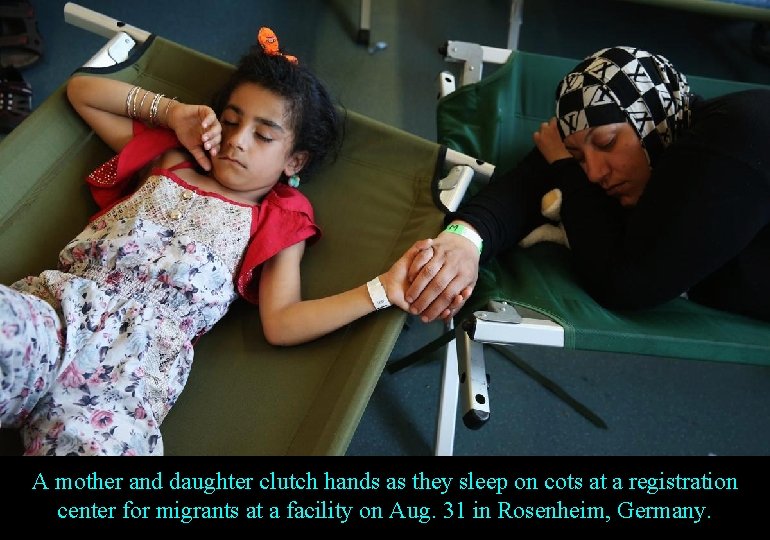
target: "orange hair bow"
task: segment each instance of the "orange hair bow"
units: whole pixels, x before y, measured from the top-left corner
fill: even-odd
[[[287,55],[280,52],[278,39],[273,30],[267,27],[261,27],[258,33],[258,41],[267,55],[280,55],[290,62],[296,64],[298,61],[296,57],[291,55]]]

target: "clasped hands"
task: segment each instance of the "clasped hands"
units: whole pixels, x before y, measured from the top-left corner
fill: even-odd
[[[478,249],[470,240],[460,235],[444,231],[433,239],[420,240],[413,244],[391,268],[386,274],[386,290],[391,303],[414,315],[419,315],[423,322],[431,322],[438,318],[446,321],[456,314],[470,296],[477,281],[480,255]]]
[[[415,243],[393,266],[388,292],[391,302],[412,314],[420,315],[422,322],[430,322],[438,318],[446,321],[456,314],[469,298],[478,279],[480,255],[475,245],[469,240],[459,235],[444,231],[434,239],[421,240]],[[538,130],[533,133],[533,142],[549,164],[561,159],[572,157],[563,143],[556,124],[556,118],[552,118],[547,122],[543,122]]]

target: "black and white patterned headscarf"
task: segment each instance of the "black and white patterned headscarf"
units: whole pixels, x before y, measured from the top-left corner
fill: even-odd
[[[586,128],[627,121],[633,126],[641,140],[651,166],[656,159],[690,122],[690,90],[685,76],[676,70],[666,58],[637,48],[618,46],[601,50],[586,58],[561,80],[556,91],[556,113],[558,127],[562,138]]]

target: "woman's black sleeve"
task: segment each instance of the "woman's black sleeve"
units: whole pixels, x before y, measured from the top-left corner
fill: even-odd
[[[456,212],[448,214],[444,222],[448,223],[456,218],[465,221],[475,228],[482,238],[484,247],[481,258],[483,263],[500,252],[513,247],[531,230],[547,221],[540,213],[542,195],[554,187],[549,167],[538,150],[534,148],[515,168],[499,173],[495,172],[489,183],[470,199],[464,202]]]

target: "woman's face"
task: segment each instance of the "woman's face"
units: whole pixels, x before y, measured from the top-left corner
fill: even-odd
[[[600,185],[608,195],[619,200],[620,204],[626,207],[635,206],[642,194],[650,177],[650,168],[648,160],[639,138],[632,126],[627,121],[590,128],[575,132],[564,139],[564,143],[568,151],[580,164],[589,180]]]

